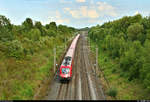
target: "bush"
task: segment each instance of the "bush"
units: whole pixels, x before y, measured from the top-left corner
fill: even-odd
[[[6,43],[7,47],[7,51],[6,54],[10,57],[14,57],[18,59],[19,59],[23,57],[23,52],[24,54],[23,48],[21,42],[17,40],[14,40],[11,42]]]
[[[14,35],[11,33],[12,29],[12,26],[9,19],[2,15],[0,15],[0,40],[5,42],[6,41],[10,41],[14,39]]]
[[[114,67],[112,70],[112,73],[115,73],[117,71]]]
[[[30,84],[26,82],[25,82],[23,86],[23,88],[21,92],[20,91],[21,94],[19,95],[24,96],[24,99],[32,99],[32,98],[34,94],[33,87],[30,85],[32,84]]]
[[[116,97],[118,92],[116,88],[115,87],[111,87],[107,92],[107,96],[108,95],[112,97]]]
[[[135,23],[135,24],[129,26],[127,30],[127,34],[129,38],[129,39],[133,40],[137,40],[138,38],[138,36],[144,36],[142,35],[141,35],[144,29],[142,24],[141,26],[139,23]]]
[[[27,37],[31,40],[36,41],[38,41],[40,39],[41,33],[39,29],[31,29],[28,33]]]

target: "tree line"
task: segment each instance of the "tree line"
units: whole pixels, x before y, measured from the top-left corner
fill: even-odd
[[[115,68],[113,69],[117,71],[121,74],[121,76],[128,78],[129,81],[136,80],[140,80],[146,88],[150,91],[150,53],[149,55],[150,49],[150,16],[144,17],[143,18],[141,14],[138,14],[134,16],[125,16],[122,18],[118,20],[112,21],[107,22],[102,25],[98,25],[90,28],[88,35],[93,42],[97,43],[99,48],[104,52],[120,66]]]
[[[26,19],[21,25],[17,25],[11,24],[10,20],[4,16],[2,15],[0,15],[0,53],[5,56],[9,57],[13,57],[18,59],[23,58],[27,55],[30,54],[32,55],[33,54],[41,49],[52,48],[55,46],[65,42],[65,38],[68,39],[72,36],[72,35],[75,30],[73,27],[68,27],[64,25],[59,25],[57,26],[55,22],[50,22],[50,23],[43,26],[40,21],[37,21],[33,22],[31,18],[26,18]]]

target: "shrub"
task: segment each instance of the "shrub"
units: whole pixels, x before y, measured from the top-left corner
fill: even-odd
[[[40,39],[41,33],[39,29],[31,29],[28,33],[27,37],[31,40],[36,41],[38,41]]]
[[[127,30],[127,34],[129,38],[129,39],[133,40],[137,40],[138,38],[138,36],[141,36],[139,35],[144,36],[140,34],[142,34],[142,33],[144,29],[142,24],[141,26],[139,23],[135,23],[135,24],[129,26]]]
[[[114,67],[112,70],[112,73],[115,73],[117,71]]]
[[[7,47],[7,51],[6,54],[10,57],[14,57],[18,59],[22,58],[23,56],[23,52],[24,54],[23,48],[21,42],[17,40],[13,40],[13,41],[6,43]]]
[[[118,92],[116,88],[115,87],[111,87],[107,92],[107,96],[108,95],[112,97],[116,97]]]
[[[25,82],[24,81],[23,89],[19,92],[22,94],[19,94],[25,98],[23,99],[31,99],[33,97],[34,93],[33,88],[29,83]]]

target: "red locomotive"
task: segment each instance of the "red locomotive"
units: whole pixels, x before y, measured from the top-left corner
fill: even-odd
[[[59,72],[60,80],[70,80],[72,77],[72,68],[74,57],[75,50],[77,43],[78,40],[80,36],[80,34],[78,34],[74,39],[72,42],[72,43],[66,54],[64,59],[59,69]]]

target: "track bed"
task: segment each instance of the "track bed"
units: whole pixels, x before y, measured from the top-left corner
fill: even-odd
[[[86,36],[87,36],[87,32],[82,32],[82,33],[78,41],[74,58],[73,71],[73,75],[72,80],[71,80],[68,82],[61,82],[60,83],[59,78],[57,75],[50,86],[50,91],[49,89],[48,94],[45,98],[47,100],[104,100],[104,97],[102,93],[102,90],[99,84],[97,83],[96,78],[94,74],[94,67],[90,60],[89,54],[90,52],[87,45],[87,41]]]

